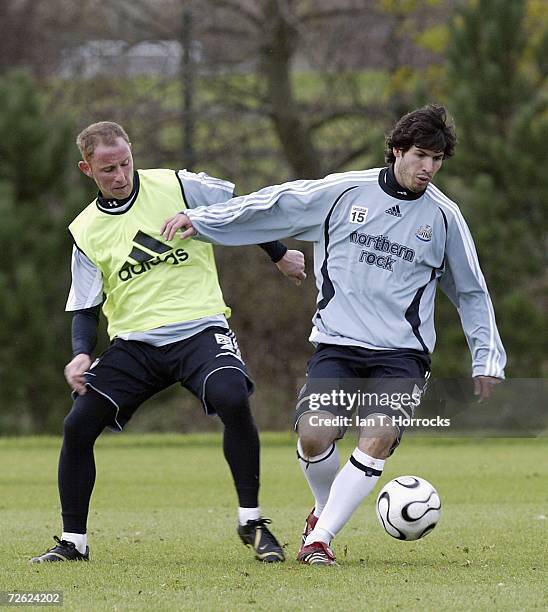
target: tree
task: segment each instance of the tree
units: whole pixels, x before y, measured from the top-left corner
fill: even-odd
[[[414,0],[404,3],[367,0],[323,0],[313,3],[306,0],[211,0],[197,1],[157,0],[154,4],[143,0],[123,0],[113,5],[97,5],[94,15],[95,33],[88,24],[82,43],[88,38],[125,40],[124,53],[130,54],[135,45],[144,41],[183,41],[183,13],[192,11],[194,105],[195,164],[221,175],[237,179],[240,191],[289,178],[316,178],[335,171],[381,164],[383,132],[397,115],[415,105],[415,76],[436,56],[421,45],[417,34],[426,31],[443,18],[447,0]],[[186,94],[185,84],[174,83],[173,75],[124,80],[124,62],[117,58],[117,77],[99,76],[94,79],[92,97],[78,81],[73,95],[81,112],[91,118],[108,116],[125,124],[134,134],[142,133],[148,145],[135,153],[152,158],[155,164],[179,165],[182,155],[181,91]],[[62,83],[61,96],[72,89],[71,84]]]
[[[230,66],[249,71],[254,77],[234,83],[229,77],[220,80],[219,96],[224,106],[241,116],[245,125],[245,115],[253,116],[256,126],[259,119],[268,119],[274,131],[280,152],[287,167],[286,177],[317,178],[331,172],[377,164],[382,161],[382,141],[384,129],[400,114],[414,106],[415,92],[414,77],[427,60],[432,61],[433,55],[415,42],[417,35],[440,20],[444,2],[419,0],[403,3],[360,0],[309,2],[302,0],[263,0],[254,3],[235,0],[208,0],[211,11],[206,12],[200,33],[208,43],[210,65],[225,75]]]
[[[77,3],[66,0],[50,0],[46,3],[40,3],[33,0],[1,0],[0,5],[0,22],[1,26],[0,47],[0,76],[16,68],[29,70],[36,77],[46,77],[54,72],[63,51],[73,40],[79,37],[93,12],[95,0],[81,0]]]
[[[521,0],[480,0],[463,4],[451,25],[448,52],[448,93],[449,107],[456,118],[459,140],[456,157],[447,164],[446,181],[452,193],[458,193],[462,209],[472,226],[481,260],[494,300],[502,337],[509,352],[509,373],[514,376],[539,376],[546,362],[543,347],[544,327],[541,314],[545,304],[546,278],[544,274],[544,210],[548,189],[548,177],[545,167],[548,126],[545,56],[548,40],[546,22],[533,21],[528,13],[535,5]]]
[[[69,284],[68,274],[70,250],[70,241],[65,227],[75,208],[75,198],[82,194],[76,185],[68,187],[69,152],[72,148],[70,127],[65,119],[47,114],[35,83],[27,74],[17,72],[8,74],[0,80],[0,193],[2,255],[0,259],[0,320],[0,386],[2,390],[0,422],[2,432],[59,431],[68,391],[62,376],[64,361],[69,353],[69,323],[63,307]]]

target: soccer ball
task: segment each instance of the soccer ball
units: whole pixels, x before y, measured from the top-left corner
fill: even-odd
[[[387,483],[379,493],[376,503],[376,511],[378,519],[385,530],[389,535],[399,540],[412,541],[423,537],[432,531],[440,519],[441,513],[441,500],[436,490],[428,481],[416,476],[400,476]]]

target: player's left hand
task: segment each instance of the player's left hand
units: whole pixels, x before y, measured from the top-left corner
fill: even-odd
[[[304,254],[297,250],[287,250],[284,256],[276,264],[279,270],[296,285],[299,286],[302,281],[306,279]]]
[[[496,385],[502,382],[502,380],[498,378],[489,376],[477,376],[473,378],[474,382],[474,395],[479,396],[478,403],[488,399],[491,396],[492,388]]]
[[[161,234],[165,240],[170,241],[174,238],[178,230],[182,229],[179,239],[184,239],[192,236],[197,233],[193,226],[191,221],[187,215],[183,213],[179,213],[174,216],[167,219],[164,223],[161,230]]]

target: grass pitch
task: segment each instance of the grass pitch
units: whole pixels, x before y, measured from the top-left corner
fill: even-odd
[[[28,565],[27,559],[53,545],[52,534],[61,534],[55,473],[60,441],[52,438],[0,439],[0,591],[63,591],[65,609],[78,610],[529,610],[547,609],[546,586],[547,439],[429,439],[408,437],[387,465],[381,484],[400,474],[417,474],[433,482],[442,498],[442,519],[434,532],[422,541],[407,543],[394,540],[383,532],[374,514],[375,493],[368,498],[333,544],[340,564],[331,568],[305,567],[293,561],[302,525],[312,501],[295,459],[293,435],[283,434],[262,435],[262,507],[265,515],[274,518],[273,531],[286,546],[288,562],[277,565],[261,565],[238,540],[235,531],[236,499],[218,435],[104,435],[95,448],[98,476],[90,513],[89,528],[91,563]],[[350,440],[341,447],[341,457],[346,457],[352,448]]]

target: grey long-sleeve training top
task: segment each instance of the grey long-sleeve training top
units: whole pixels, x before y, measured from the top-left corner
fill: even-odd
[[[438,283],[457,308],[472,356],[472,374],[503,377],[506,357],[497,329],[493,307],[469,229],[457,205],[431,183],[424,192],[416,194],[401,188],[395,181],[393,168],[384,168],[333,174],[319,180],[298,180],[274,186],[220,203],[187,211],[200,239],[224,245],[252,244],[290,237],[314,243],[314,265],[318,297],[310,338],[311,342],[381,349],[411,348],[431,353],[435,346],[434,309],[436,287]]]

